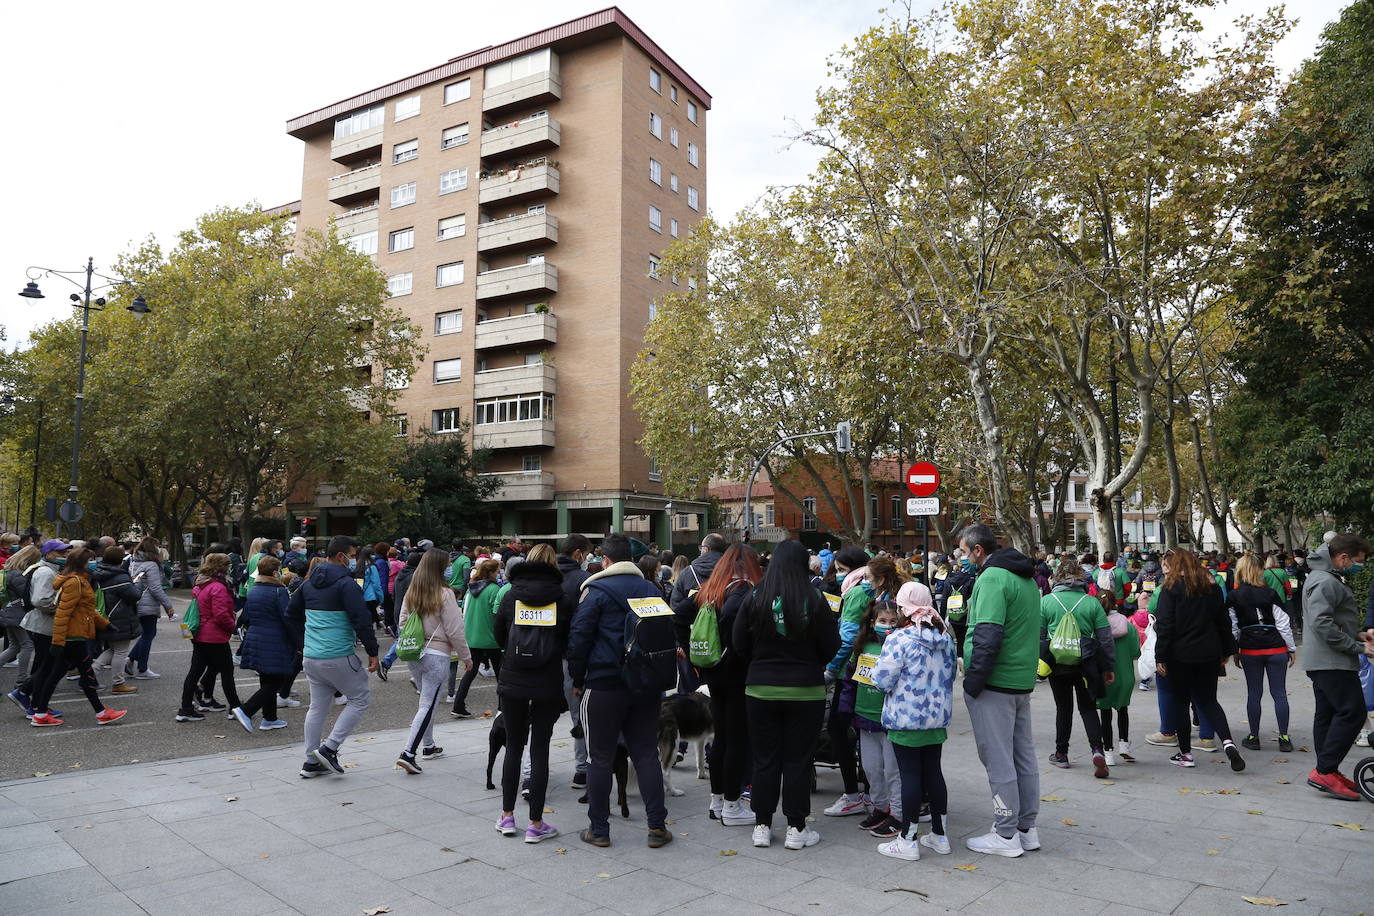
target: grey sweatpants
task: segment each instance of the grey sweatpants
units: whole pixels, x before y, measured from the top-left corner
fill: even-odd
[[[304,660],[303,667],[310,689],[310,704],[304,727],[306,749],[307,755],[322,744],[337,751],[359,723],[370,702],[370,690],[366,665],[360,657],[354,654],[337,658]],[[333,705],[335,692],[342,694],[347,701],[336,721],[328,739],[321,741],[325,721]]]
[[[993,797],[994,829],[1003,838],[1012,838],[1018,829],[1025,830],[1035,826],[1039,807],[1039,775],[1031,728],[1030,695],[1002,693],[986,689],[977,697],[964,694],[980,760],[986,769]]]
[[[411,723],[406,749],[412,755],[419,752],[421,737],[425,748],[434,746],[433,723],[434,709],[441,700],[445,682],[450,670],[450,660],[447,656],[425,653],[418,661],[409,663],[410,672],[420,686],[417,712]]]
[[[900,822],[903,818],[903,808],[900,775],[894,749],[885,732],[860,729],[859,734],[861,761],[870,784],[870,797],[875,808],[888,811],[891,816]]]

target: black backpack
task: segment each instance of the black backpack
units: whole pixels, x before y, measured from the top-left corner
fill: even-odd
[[[557,633],[557,602],[540,606],[532,606],[516,600],[513,619],[502,664],[514,669],[527,670],[545,668],[560,657]]]
[[[678,678],[675,614],[661,597],[627,598],[628,610],[625,620],[624,648],[622,656],[622,678],[632,693],[660,693],[675,687]]]

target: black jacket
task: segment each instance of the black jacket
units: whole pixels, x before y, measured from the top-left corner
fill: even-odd
[[[742,602],[734,622],[732,634],[732,647],[747,664],[746,685],[785,687],[811,687],[824,685],[824,671],[841,647],[838,622],[825,599],[815,592],[815,599],[808,608],[808,633],[800,638],[791,639],[776,635],[756,640],[751,625],[752,599]]]
[[[1160,663],[1221,664],[1223,659],[1237,653],[1237,645],[1232,634],[1229,616],[1220,589],[1211,584],[1201,595],[1187,595],[1181,582],[1172,588],[1161,590],[1156,609],[1156,658]]]
[[[408,564],[398,572],[394,587],[394,606],[398,615],[403,603],[405,594],[410,584],[415,572],[415,567]]]
[[[510,588],[503,597],[494,619],[494,637],[504,652],[513,625],[516,601],[533,606],[557,604],[555,633],[557,652],[548,664],[538,669],[520,669],[507,663],[502,666],[498,675],[497,691],[500,696],[522,699],[564,702],[563,658],[566,650],[569,629],[577,605],[565,593],[563,576],[556,566],[526,560],[509,571]]]
[[[668,597],[668,603],[675,613],[675,628],[679,646],[686,650],[689,646],[691,626],[695,619],[697,608],[693,593],[701,588],[709,579],[722,554],[717,552],[708,552],[700,555],[686,568],[680,574]]]
[[[557,567],[562,574],[563,586],[565,593],[570,599],[575,607],[580,599],[580,590],[582,585],[590,575],[575,561],[565,555],[557,555]]]
[[[1242,583],[1228,593],[1225,599],[1225,607],[1235,612],[1236,624],[1240,628],[1239,647],[1244,650],[1260,650],[1287,649],[1287,644],[1277,626],[1273,609],[1276,605],[1282,610],[1283,598],[1271,587]]]
[[[722,659],[715,667],[700,669],[703,678],[713,692],[721,688],[742,688],[745,684],[748,671],[748,660],[734,647],[734,629],[738,618],[746,607],[753,590],[746,582],[739,582],[728,592],[722,605],[717,611],[719,629],[723,653]]]
[[[588,578],[570,630],[567,654],[569,670],[574,686],[610,690],[628,690],[621,674],[625,647],[626,622],[629,606],[626,599],[640,597],[662,597],[658,586],[646,581],[635,563],[623,561],[614,563],[601,572]]]
[[[122,566],[107,566],[101,561],[90,567],[92,587],[103,590],[106,614],[111,625],[100,634],[105,642],[113,642],[136,639],[141,633],[137,605],[143,589],[133,583],[127,570]]]

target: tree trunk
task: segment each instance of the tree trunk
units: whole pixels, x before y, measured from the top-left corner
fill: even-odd
[[[1169,477],[1169,492],[1164,506],[1160,508],[1159,517],[1163,525],[1165,546],[1170,549],[1178,547],[1178,510],[1181,499],[1181,478],[1174,437],[1172,395],[1172,385],[1170,395],[1170,407],[1167,414],[1167,418],[1162,420],[1164,449]]]
[[[1029,556],[1035,551],[1026,513],[1018,511],[1009,476],[1004,444],[994,402],[991,381],[988,376],[984,356],[973,354],[964,360],[982,436],[985,462],[996,520],[1006,534],[1013,547]]]

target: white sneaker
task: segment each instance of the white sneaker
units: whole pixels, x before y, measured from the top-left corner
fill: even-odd
[[[1038,837],[1038,829],[1033,827],[1024,832],[1018,831],[1016,839],[1018,839],[1023,850],[1028,851],[1038,850],[1042,847]]]
[[[1117,754],[1122,761],[1130,762],[1134,762],[1135,758],[1131,752],[1131,745],[1129,741],[1123,739],[1118,742],[1116,750]]]
[[[1356,746],[1365,747],[1369,747],[1374,746],[1371,742],[1370,732],[1367,730],[1361,730],[1354,742]]]
[[[447,695],[445,701],[446,704],[452,706],[457,696],[454,695]]]
[[[711,793],[709,798],[708,811],[709,816],[713,819],[719,819],[724,803],[723,795]]]
[[[298,708],[301,706],[301,702],[297,699],[293,698],[280,698],[279,696],[277,704],[279,708]]]
[[[930,833],[919,836],[919,844],[928,848],[941,855],[948,855],[952,852],[949,840],[947,836],[939,835]]]
[[[1105,765],[1109,767],[1117,766],[1117,758],[1115,754],[1112,750],[1104,750]]]
[[[909,840],[900,836],[888,842],[879,844],[877,848],[878,852],[884,856],[912,861],[920,860],[920,844],[914,840]]]
[[[134,679],[145,680],[157,679],[162,676],[151,669],[134,675]]]
[[[333,705],[341,706],[346,705],[348,701],[346,696],[342,696],[335,697],[333,701]]]
[[[738,799],[733,801],[725,800],[720,811],[719,816],[721,823],[726,826],[745,826],[755,822],[755,816],[746,804]]]
[[[758,824],[753,828],[752,839],[753,846],[761,848],[768,848],[771,844],[771,829],[768,825]]]
[[[786,849],[797,850],[816,845],[820,839],[818,832],[809,827],[800,829],[790,826],[787,831],[784,844]]]
[[[830,806],[824,809],[825,816],[838,817],[856,815],[867,813],[867,808],[864,797],[861,793],[843,794]]]
[[[1024,854],[1024,849],[1018,837],[1004,838],[994,831],[990,831],[987,835],[970,838],[966,841],[966,846],[969,850],[980,853],[1008,857],[1018,857]]]

